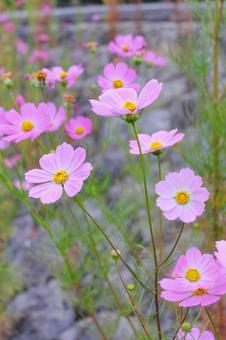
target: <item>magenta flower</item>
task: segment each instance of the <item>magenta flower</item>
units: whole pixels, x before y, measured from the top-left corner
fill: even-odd
[[[177,133],[177,129],[175,129],[168,132],[166,131],[159,131],[151,135],[143,134],[138,134],[138,137],[140,144],[142,154],[150,153],[154,153],[157,151],[167,148],[176,144],[183,139],[184,135],[183,133]],[[132,140],[129,142],[130,148],[130,153],[133,154],[140,154],[138,144],[136,140]]]
[[[5,166],[9,168],[14,168],[21,159],[20,153],[19,155],[18,153],[14,155],[10,158],[4,158],[3,163],[4,161]]]
[[[226,241],[224,240],[220,240],[222,241],[216,241],[216,246],[217,250],[214,254],[216,257],[221,266],[226,269]]]
[[[48,102],[50,103],[44,104],[46,103],[39,104],[42,105],[43,105],[43,112],[44,110],[49,121],[49,127],[48,131],[50,131],[50,132],[58,130],[59,127],[63,124],[66,119],[66,113],[64,107],[60,107],[58,111],[57,110],[55,104]]]
[[[92,129],[92,122],[89,118],[80,116],[76,118],[71,118],[65,125],[65,129],[69,137],[73,139],[78,140],[82,139],[91,133]]]
[[[185,284],[189,286],[194,290],[201,285],[203,286],[212,282],[214,277],[219,276],[219,267],[214,259],[213,255],[206,254],[202,254],[196,247],[191,247],[193,248],[188,249],[185,255],[180,256],[176,263],[176,264],[172,273],[172,277],[179,279]]]
[[[149,64],[154,65],[161,67],[165,66],[167,62],[166,58],[163,57],[158,55],[151,51],[145,51],[143,55],[143,58],[145,62]]]
[[[32,53],[28,58],[28,62],[31,64],[35,64],[37,62],[46,62],[49,58],[49,54],[48,52],[44,50],[37,49],[32,52]]]
[[[193,170],[189,168],[184,168],[179,173],[173,172],[166,176],[165,180],[161,181],[156,184],[155,189],[156,193],[161,196],[157,200],[157,206],[162,210],[165,217],[169,220],[174,220],[178,218],[183,222],[186,223],[194,222],[197,216],[201,216],[203,214],[205,206],[204,202],[208,200],[209,196],[209,193],[207,189],[202,187],[202,178],[194,174]]]
[[[135,90],[139,90],[140,86],[139,84],[135,83],[133,83],[137,77],[136,71],[132,68],[129,68],[127,64],[121,62],[115,65],[111,63],[106,65],[104,69],[104,76],[99,76],[98,79],[98,83],[101,88],[105,91],[112,88],[118,89],[119,88],[134,88]]]
[[[26,103],[20,106],[20,113],[13,109],[8,112],[5,116],[7,122],[0,125],[0,132],[7,136],[5,139],[6,142],[15,142],[17,143],[23,140],[28,139],[34,140],[36,138],[42,133],[48,129],[49,125],[48,117],[46,116],[45,107],[41,102],[37,107],[32,103]]]
[[[41,169],[34,169],[25,173],[25,177],[26,181],[32,184],[37,184],[29,190],[29,197],[35,198],[39,198],[43,204],[48,204],[53,203],[60,199],[64,191],[69,197],[75,196],[81,189],[85,180],[88,178],[93,167],[90,163],[86,162],[84,163],[86,156],[86,150],[80,147],[75,149],[70,145],[65,142],[57,147],[55,152],[44,155],[39,162]]]
[[[146,44],[145,40],[143,36],[134,36],[130,34],[126,35],[118,35],[115,37],[115,41],[110,42],[108,46],[108,48],[110,52],[122,57],[130,57],[134,56],[146,46]]]
[[[98,115],[105,116],[122,116],[134,114],[138,113],[138,112],[151,104],[159,97],[162,87],[162,83],[159,83],[157,80],[153,79],[147,83],[138,95],[134,89],[130,88],[112,89],[108,90],[98,97],[98,100],[90,100],[92,107],[93,112]]]
[[[226,272],[220,268],[212,256],[208,254],[201,254],[197,248],[192,248],[187,251],[186,255],[180,257],[176,264],[172,274],[175,279],[162,279],[159,283],[163,290],[160,296],[168,301],[175,302],[180,302],[178,306],[184,307],[188,307],[200,305],[203,307],[218,301],[222,295],[226,293]]]
[[[66,72],[62,67],[58,66],[52,68],[51,70],[53,77],[57,83],[58,82],[65,84],[67,88],[71,88],[75,83],[80,75],[83,73],[84,69],[81,65],[72,65]]]
[[[201,332],[199,328],[197,327],[192,327],[192,328],[189,332],[185,332],[181,329],[178,333],[178,340],[214,340],[215,338],[212,332],[208,331]]]

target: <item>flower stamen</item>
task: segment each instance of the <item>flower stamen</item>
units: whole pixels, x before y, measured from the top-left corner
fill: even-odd
[[[75,131],[78,135],[79,135],[83,134],[85,130],[84,129],[83,127],[77,127]]]
[[[190,198],[189,194],[185,191],[179,191],[181,192],[177,192],[175,197],[176,201],[178,204],[183,205],[187,204]]]
[[[32,130],[34,126],[32,122],[30,121],[24,121],[21,126],[21,127],[24,132],[28,132]]]
[[[122,106],[124,107],[122,108],[124,108],[130,111],[130,112],[134,112],[136,110],[137,106],[136,104],[129,100],[128,100],[124,102]]]
[[[63,81],[67,76],[68,75],[67,72],[63,71],[62,71],[59,76],[60,76],[60,77]]]
[[[64,170],[60,170],[58,171],[53,175],[53,179],[56,184],[60,184],[62,185],[68,180],[69,176],[69,174]]]
[[[199,272],[199,271],[194,268],[189,269],[186,273],[185,276],[190,282],[194,282],[198,281],[201,277],[200,273]]]
[[[198,288],[197,290],[193,291],[192,290],[192,295],[197,296],[201,296],[207,294],[207,289],[203,288]]]
[[[163,147],[163,144],[161,142],[157,141],[150,143],[149,147],[151,148],[149,149],[158,149]]]
[[[123,45],[122,44],[121,49],[123,52],[128,52],[129,50],[129,46],[127,45]]]
[[[114,87],[114,88],[119,89],[117,88],[122,88],[124,85],[123,81],[119,79],[117,79],[112,82],[112,83]]]

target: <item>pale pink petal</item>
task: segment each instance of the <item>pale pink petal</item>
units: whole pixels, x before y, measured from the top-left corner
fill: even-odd
[[[162,87],[162,83],[159,83],[157,80],[153,79],[146,84],[140,93],[138,97],[138,105],[139,109],[142,109],[151,104],[159,97]]]
[[[52,175],[49,173],[43,170],[39,169],[34,169],[25,173],[25,178],[27,182],[32,183],[42,183],[47,182],[52,180]]]

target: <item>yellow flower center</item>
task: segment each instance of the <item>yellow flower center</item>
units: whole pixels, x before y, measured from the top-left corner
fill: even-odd
[[[129,46],[127,45],[123,45],[122,44],[121,49],[123,52],[128,52],[129,48]]]
[[[134,112],[136,110],[137,106],[136,104],[129,100],[125,101],[123,104],[123,108],[127,109],[131,112]]]
[[[114,88],[119,89],[117,88],[122,88],[124,85],[123,81],[119,79],[116,79],[118,80],[114,80],[113,83],[112,81]]]
[[[61,75],[59,75],[62,80],[64,80],[67,76],[67,72],[64,71],[59,74]]]
[[[176,197],[175,197],[178,204],[183,205],[187,204],[188,200],[189,202],[189,198],[190,198],[188,193],[184,191],[179,191],[181,192],[177,192]]]
[[[69,176],[69,174],[64,170],[60,170],[58,171],[53,175],[53,179],[56,184],[62,184],[62,185],[68,180]]]
[[[204,288],[199,288],[191,293],[193,294],[191,295],[200,296],[207,294],[207,290]]]
[[[84,133],[84,131],[85,131],[83,127],[77,127],[75,131],[76,133],[80,135]]]
[[[185,276],[190,282],[194,282],[198,281],[201,277],[201,276],[199,272],[199,271],[193,268],[189,269],[186,273]]]
[[[163,144],[161,142],[157,141],[150,143],[149,147],[151,148],[149,149],[156,149],[164,147],[163,146]]]
[[[21,126],[21,127],[24,132],[28,132],[32,130],[34,126],[32,122],[30,121],[24,121]]]

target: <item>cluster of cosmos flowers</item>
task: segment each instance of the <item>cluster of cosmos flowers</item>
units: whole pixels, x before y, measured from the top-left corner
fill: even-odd
[[[26,102],[22,96],[16,98],[17,108],[6,111],[0,107],[0,146],[2,150],[12,143],[18,143],[24,140],[36,140],[42,133],[52,133],[58,131],[63,125],[67,137],[67,141],[57,146],[56,150],[42,156],[39,161],[40,168],[30,170],[25,173],[26,187],[31,198],[38,199],[44,204],[49,204],[57,202],[64,192],[70,199],[80,192],[86,179],[90,176],[93,166],[86,159],[86,150],[82,147],[74,147],[69,143],[68,139],[81,140],[92,132],[92,122],[90,118],[83,116],[68,116],[64,106],[57,108],[52,102],[35,104]],[[188,249],[185,255],[180,256],[169,278],[163,278],[159,282],[162,289],[161,296],[165,300],[178,303],[181,307],[199,306],[204,307],[218,301],[226,291],[226,241],[216,241],[216,251],[213,255],[203,254],[195,247]],[[101,92],[98,98],[90,100],[91,109],[97,116],[117,117],[129,123],[134,123],[139,117],[142,111],[147,108],[159,98],[163,87],[162,83],[155,79],[151,79],[142,87],[137,81],[137,71],[128,65],[123,59],[116,63],[110,63],[105,66],[102,74],[97,79]],[[204,213],[205,203],[209,198],[209,192],[203,185],[203,180],[189,168],[185,168],[177,172],[172,172],[166,175],[165,179],[158,182],[155,186],[155,192],[157,196],[156,204],[167,220],[179,220],[184,224],[193,222]],[[170,131],[158,131],[152,134],[138,133],[138,140],[128,140],[128,150],[131,155],[149,154],[160,157],[163,151],[175,145],[183,140],[184,134],[174,129]],[[122,59],[133,57],[141,57],[162,67],[167,60],[146,49],[146,42],[142,36],[118,35],[108,46],[109,51]],[[71,88],[84,71],[83,65],[72,65],[67,71],[59,66],[51,68],[44,68],[36,74],[37,80],[51,89],[55,88],[58,84],[64,88]],[[201,331],[196,325],[186,330],[182,328],[178,334],[178,339],[197,339],[208,340],[215,339],[210,331]],[[5,159],[5,166],[12,167],[19,159]],[[26,189],[15,182],[16,186],[21,189]]]

